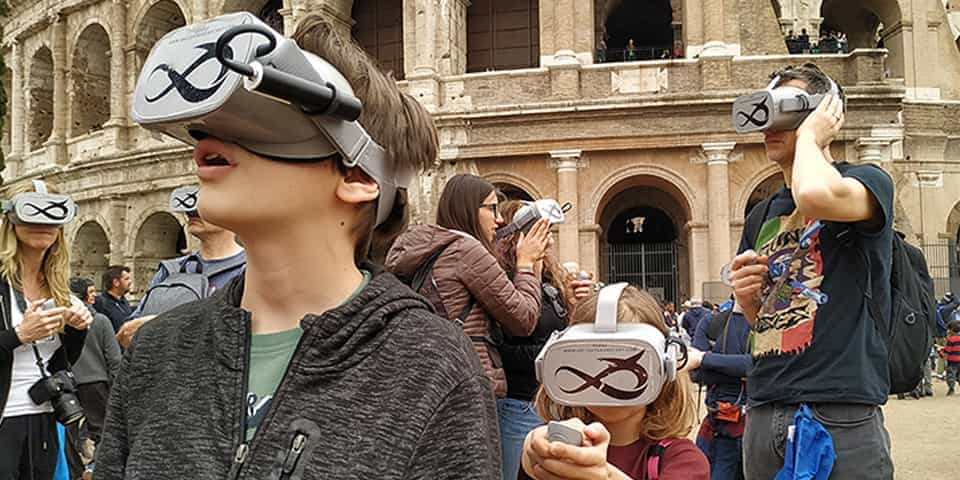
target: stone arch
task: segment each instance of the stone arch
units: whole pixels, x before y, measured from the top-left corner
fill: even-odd
[[[706,219],[696,215],[694,190],[688,182],[678,173],[671,169],[657,165],[634,165],[619,169],[609,174],[599,183],[591,196],[590,203],[581,212],[585,224],[590,225],[596,224],[606,201],[630,186],[623,181],[633,178],[645,177],[658,179],[659,186],[671,192],[676,198],[678,204],[682,207],[684,215],[691,221],[705,223]]]
[[[824,19],[820,31],[835,30],[846,34],[850,51],[857,48],[877,48],[878,44],[876,36],[881,27],[880,35],[884,46],[890,51],[887,63],[892,77],[903,78],[905,74],[905,48],[908,48],[903,33],[902,22],[902,12],[898,0],[867,0],[856,2],[845,0],[823,0],[819,15]]]
[[[53,106],[54,70],[52,52],[46,45],[42,45],[32,54],[29,69],[29,88],[26,100],[25,111],[29,119],[27,123],[28,127],[27,133],[29,150],[33,151],[41,148],[51,135],[53,127],[54,105]]]
[[[187,24],[189,19],[186,13],[190,10],[186,8],[181,0],[156,0],[143,4],[135,19],[133,37],[136,61],[136,71],[139,71],[154,44],[166,33]]]
[[[539,0],[473,0],[467,8],[466,20],[467,38],[467,72],[478,72],[527,68],[540,66]]]
[[[494,172],[484,176],[485,179],[499,187],[499,185],[507,185],[513,187],[534,199],[540,199],[545,198],[544,194],[539,190],[533,182],[519,175],[506,172]]]
[[[158,208],[152,212],[148,212],[138,225],[132,247],[129,251],[133,252],[132,263],[135,288],[135,294],[144,292],[160,261],[181,255],[181,251],[186,245],[186,239],[181,224],[176,217],[168,212]]]
[[[111,43],[106,29],[100,23],[92,22],[83,28],[74,45],[70,61],[69,76],[70,118],[69,137],[75,137],[100,129],[110,119],[111,72],[110,63]]]
[[[356,41],[378,64],[383,72],[392,74],[394,79],[401,80],[405,77],[404,56],[404,37],[403,0],[354,0],[351,11],[351,16],[354,22],[350,32]]]
[[[284,33],[284,17],[280,12],[284,7],[283,0],[222,0],[217,8],[213,10],[219,14],[223,14],[244,11],[254,13],[266,23],[279,32]]]
[[[960,244],[960,202],[957,202],[953,207],[950,212],[947,219],[944,232],[948,234],[951,240]]]
[[[744,212],[751,206],[751,199],[761,186],[761,185],[782,174],[778,165],[771,163],[755,173],[743,187],[739,193],[730,219],[741,219],[740,214],[745,216]]]
[[[683,17],[683,2],[678,0],[650,0],[643,2],[620,0],[594,0],[595,26],[598,62],[613,62],[660,59],[666,51],[668,58],[675,56],[675,50],[683,45],[682,21]],[[627,48],[630,39],[634,40],[634,50]],[[605,41],[606,49],[602,49],[601,40]]]
[[[87,278],[97,281],[109,265],[110,253],[110,243],[105,229],[95,220],[90,220],[82,223],[77,230],[71,243],[71,271],[73,276]]]

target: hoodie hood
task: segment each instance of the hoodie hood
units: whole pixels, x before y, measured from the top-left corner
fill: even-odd
[[[401,278],[410,278],[428,257],[437,251],[447,247],[456,241],[465,238],[473,238],[464,232],[448,229],[435,225],[418,225],[409,228],[398,237],[387,256],[386,269]]]

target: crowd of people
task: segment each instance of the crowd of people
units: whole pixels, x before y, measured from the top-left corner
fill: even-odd
[[[785,37],[788,51],[791,54],[814,54],[849,53],[849,44],[845,32],[822,30],[818,39],[811,39],[805,27],[798,36],[792,29]]]
[[[141,125],[193,143],[200,188],[172,193],[201,201],[180,210],[201,249],[162,263],[136,309],[124,298],[131,288],[130,268],[113,265],[104,272],[101,296],[90,279],[70,278],[63,227],[71,218],[44,220],[16,207],[26,201],[65,201],[43,182],[12,192],[0,228],[0,292],[4,322],[0,331],[0,478],[52,479],[57,463],[57,422],[67,425],[72,479],[88,469],[96,479],[350,478],[719,479],[817,478],[894,478],[889,441],[881,409],[891,389],[886,346],[873,307],[891,311],[893,180],[877,166],[837,164],[828,148],[845,120],[843,90],[813,64],[779,69],[770,88],[829,95],[793,129],[764,131],[767,156],[780,167],[787,185],[749,213],[729,278],[734,296],[721,306],[698,300],[662,305],[646,292],[622,284],[603,287],[575,264],[561,264],[549,229],[563,218],[544,215],[535,203],[505,201],[493,185],[475,174],[451,177],[441,193],[435,223],[407,227],[409,172],[432,165],[439,145],[431,116],[415,99],[399,90],[358,47],[320,16],[303,18],[292,42],[261,28],[252,14],[211,19],[226,26],[201,30],[188,26],[161,39],[146,65],[163,64],[181,55],[184,41],[222,32],[258,32],[271,37],[256,53],[288,55],[260,68],[259,78],[281,83],[275,65],[299,65],[326,82],[330,103],[322,108],[266,108],[243,90],[212,90],[207,111],[161,100],[138,104]],[[960,322],[950,321],[944,347],[951,394],[960,368]],[[589,357],[596,348],[640,344],[634,358]],[[706,416],[700,420],[691,378],[706,389]],[[151,89],[151,76],[139,78],[135,97]],[[583,382],[576,388],[557,379],[562,370]],[[548,372],[549,354],[569,360]],[[609,364],[604,371],[584,370],[589,360]],[[321,128],[325,135],[299,136],[301,128]],[[336,110],[362,103],[355,115]],[[616,383],[621,373],[636,381]]]

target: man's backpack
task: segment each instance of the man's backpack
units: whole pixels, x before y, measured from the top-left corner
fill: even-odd
[[[204,269],[204,263],[195,253],[187,256],[163,261],[161,265],[168,273],[167,277],[161,282],[151,287],[142,300],[143,307],[141,312],[142,316],[161,314],[181,305],[208,297],[214,292],[209,279],[214,276],[241,266],[245,263],[245,257],[241,255],[234,256],[231,260],[218,265],[214,268]]]
[[[872,298],[872,283],[869,279],[870,265],[866,254],[853,242],[848,228],[837,233],[837,238],[846,237],[844,244],[853,249],[863,260],[868,276],[868,281],[864,289],[870,314],[887,345],[890,394],[911,392],[923,377],[923,363],[931,346],[936,325],[936,303],[932,280],[922,251],[906,242],[902,233],[894,230],[892,252],[891,287],[891,309],[888,316]],[[745,221],[745,232],[751,232],[755,241],[767,217],[773,198],[772,195],[756,206]],[[838,168],[841,172],[851,167],[841,164]]]
[[[866,294],[871,313],[887,344],[891,394],[904,393],[913,390],[923,377],[923,365],[927,358],[933,342],[933,337],[936,326],[936,301],[934,295],[934,286],[922,251],[906,242],[902,233],[894,232],[893,239],[891,281],[891,316],[885,316],[873,299],[869,287]]]

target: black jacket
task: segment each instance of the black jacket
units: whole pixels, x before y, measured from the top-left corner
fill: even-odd
[[[244,279],[240,276],[212,297],[179,307],[142,326],[126,354],[111,393],[102,443],[98,448],[96,479],[181,479],[202,480],[245,479],[495,479],[500,478],[498,424],[494,395],[470,342],[457,325],[432,313],[429,304],[390,274],[379,272],[353,300],[320,316],[308,315],[301,320],[304,333],[264,419],[249,445],[243,442],[250,317],[240,306]]]
[[[507,380],[508,397],[525,401],[533,401],[540,383],[536,379],[535,364],[535,359],[553,333],[566,327],[568,323],[568,308],[561,292],[549,282],[544,282],[542,289],[543,293],[540,319],[535,330],[530,336],[522,337],[516,337],[506,336],[500,351]]]
[[[0,277],[0,316],[2,320],[0,327],[0,413],[5,407],[10,390],[13,362],[13,351],[22,344],[12,326],[11,311],[12,305],[11,290],[6,280]],[[86,335],[86,330],[77,330],[67,325],[60,335],[61,346],[54,354],[48,363],[48,371],[51,373],[65,369],[77,361],[82,351]],[[22,292],[15,291],[15,298],[21,311],[26,311],[26,303]]]

